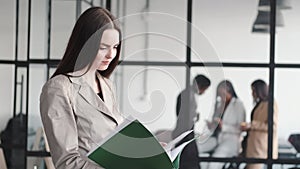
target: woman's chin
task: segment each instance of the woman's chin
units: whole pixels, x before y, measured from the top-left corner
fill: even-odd
[[[104,71],[109,67],[107,66],[102,66],[97,69],[100,71]]]

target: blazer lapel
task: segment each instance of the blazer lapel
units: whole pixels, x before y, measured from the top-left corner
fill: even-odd
[[[81,77],[70,77],[70,79],[74,84],[79,85],[79,87],[78,92],[81,97],[89,103],[89,104],[102,113],[110,117],[113,121],[118,122],[112,113],[111,109],[109,109],[106,105],[93,90],[89,85],[89,84],[85,82],[85,80]],[[108,98],[106,97],[108,96],[104,96],[104,99]],[[105,93],[107,92],[102,92]]]
[[[100,82],[101,89],[103,96],[106,107],[108,108],[110,112],[113,112],[113,108],[114,104],[113,101],[112,92],[110,87],[103,78],[98,76],[98,78]]]
[[[118,123],[119,124],[123,122],[123,118],[120,115],[122,114],[119,111],[116,101],[115,95],[113,87],[113,84],[107,79],[103,77],[98,73],[97,72],[97,76],[99,80],[101,85],[101,89],[103,93],[103,95],[104,101],[106,106],[113,115],[115,119]]]

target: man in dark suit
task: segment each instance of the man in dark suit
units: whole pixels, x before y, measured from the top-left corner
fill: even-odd
[[[195,94],[202,95],[210,85],[210,80],[206,76],[202,75],[198,75],[193,79],[193,84],[182,91],[177,98],[176,113],[178,119],[177,120],[176,128],[173,130],[172,137],[174,138],[186,131],[194,129],[194,123],[199,120],[199,115],[196,110],[197,110],[197,105],[195,97]],[[198,151],[197,146],[195,140],[186,146],[181,154],[180,159],[180,169],[200,169],[198,157]],[[194,132],[192,132],[184,138],[178,145],[193,138],[194,138]]]

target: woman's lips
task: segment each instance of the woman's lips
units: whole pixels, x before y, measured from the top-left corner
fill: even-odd
[[[110,62],[111,61],[102,61],[103,64],[108,65]]]

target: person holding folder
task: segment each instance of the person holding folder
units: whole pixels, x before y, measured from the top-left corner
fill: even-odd
[[[64,54],[56,70],[52,76],[43,87],[40,97],[40,112],[44,128],[50,147],[50,151],[54,164],[57,169],[100,169],[103,168],[94,163],[86,157],[86,154],[121,123],[124,121],[118,109],[113,83],[108,79],[118,64],[121,47],[121,31],[113,15],[106,9],[99,7],[93,7],[86,10],[78,19],[74,27]]]

